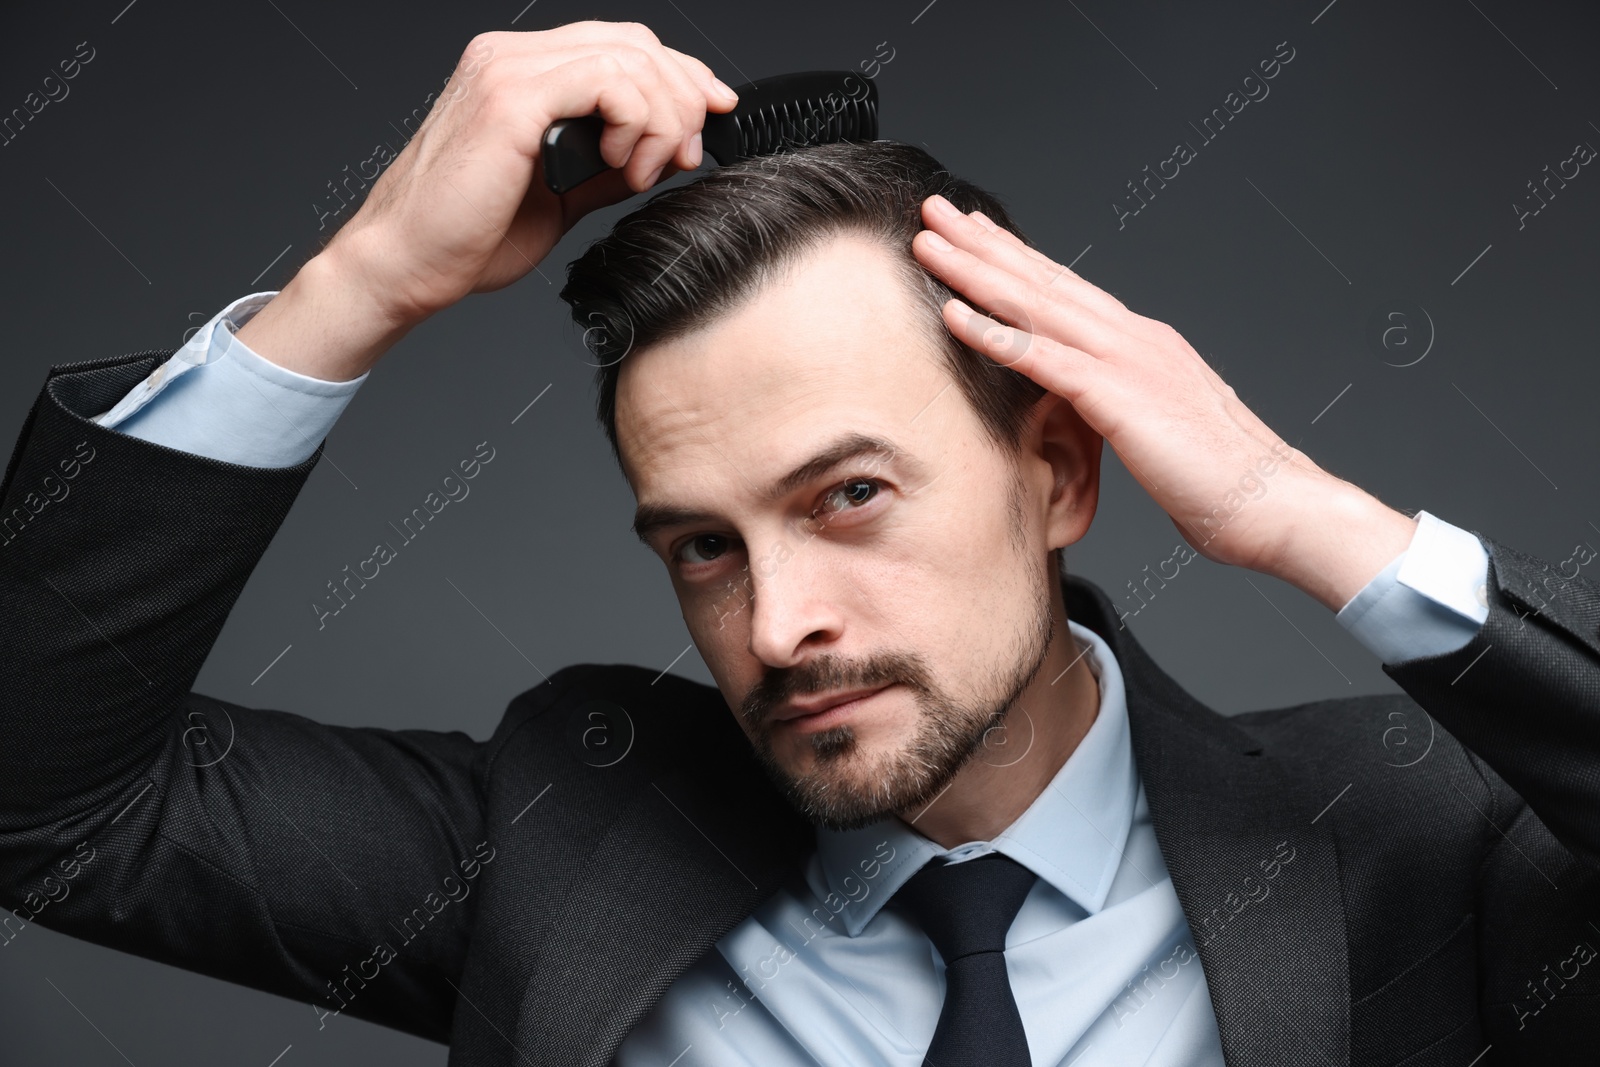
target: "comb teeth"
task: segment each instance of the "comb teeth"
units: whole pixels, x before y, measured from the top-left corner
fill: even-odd
[[[877,131],[877,102],[870,98],[846,98],[842,106],[836,108],[823,98],[809,97],[803,99],[777,102],[757,109],[737,119],[738,158],[772,154],[792,147],[832,143],[855,139],[871,139]]]

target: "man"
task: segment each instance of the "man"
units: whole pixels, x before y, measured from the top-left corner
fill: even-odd
[[[1025,245],[997,202],[903,144],[833,146],[720,170],[647,203],[574,264],[564,293],[601,359],[600,414],[639,505],[635,528],[665,565],[717,690],[622,666],[572,666],[515,698],[493,736],[338,728],[212,700],[187,690],[237,594],[321,453],[320,438],[381,355],[427,315],[529,272],[579,216],[697,164],[704,112],[734,106],[706,67],[635,26],[582,23],[541,33],[487,35],[467,50],[476,74],[449,91],[349,224],[282,290],[232,304],[179,352],[55,366],[13,454],[0,502],[25,524],[0,552],[6,646],[24,657],[6,677],[1,851],[7,904],[57,930],[311,1002],[318,1024],[345,1012],[452,1044],[452,1063],[1081,1063],[1230,1064],[1574,1062],[1600,1021],[1600,591],[1590,581],[1433,518],[1399,514],[1282,443],[1179,337]],[[1199,555],[1282,578],[1336,611],[1412,697],[1332,701],[1223,719],[1187,695],[1144,655],[1101,590],[1056,568],[1094,518],[1101,442],[1109,442]],[[611,171],[560,198],[543,189],[537,145],[549,122],[599,108]],[[236,723],[237,750],[199,762],[183,744],[190,716],[222,713]],[[55,511],[29,504],[66,457],[96,468]],[[1420,761],[1386,759],[1386,730],[1431,730],[1441,725]],[[590,759],[589,729],[626,734],[626,758]],[[84,880],[70,895],[36,891],[71,861]],[[348,812],[348,822],[306,831],[310,809]]]

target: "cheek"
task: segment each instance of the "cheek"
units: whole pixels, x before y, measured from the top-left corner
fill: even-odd
[[[759,677],[759,665],[749,651],[749,629],[753,605],[741,582],[726,582],[708,590],[678,585],[677,590],[681,614],[694,646],[730,706],[737,708],[738,702]]]
[[[923,528],[902,527],[891,540],[876,546],[874,551],[843,565],[839,587],[847,598],[846,637],[847,653],[858,656],[887,651],[904,652],[920,657],[931,672],[931,683],[951,696],[960,696],[960,679],[971,676],[972,667],[981,658],[986,620],[993,617],[994,605],[984,595],[990,579],[960,547],[961,536],[944,522],[934,522]]]
[[[755,589],[755,582],[748,567],[734,565],[730,562],[724,569],[724,576],[715,581],[704,580],[692,582],[682,580],[674,569],[668,568],[668,574],[680,607],[680,613],[697,644],[704,649],[714,643],[725,643],[732,634],[747,626]]]
[[[936,681],[954,696],[965,692],[969,680],[991,674],[996,664],[1015,654],[1015,635],[1030,621],[1038,595],[1010,539],[1009,512],[1003,522],[986,524],[981,530],[952,522],[899,574],[896,593],[884,592],[884,602],[892,604],[897,617],[886,620],[912,640],[937,673]],[[887,631],[893,640],[894,628]]]

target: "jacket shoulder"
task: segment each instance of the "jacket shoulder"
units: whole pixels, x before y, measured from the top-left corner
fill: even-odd
[[[586,753],[595,745],[616,743],[622,737],[648,754],[678,759],[730,744],[749,746],[718,688],[632,663],[579,663],[563,668],[513,698],[481,754],[487,774],[508,744],[525,742],[530,735]]]

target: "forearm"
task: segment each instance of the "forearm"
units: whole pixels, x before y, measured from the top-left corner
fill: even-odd
[[[420,320],[396,310],[374,296],[356,262],[355,237],[333,245],[305,264],[282,291],[238,331],[238,339],[264,358],[309,377],[338,382],[353,380],[365,373]]]

